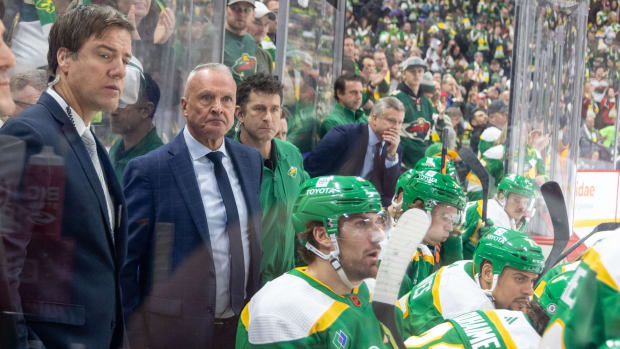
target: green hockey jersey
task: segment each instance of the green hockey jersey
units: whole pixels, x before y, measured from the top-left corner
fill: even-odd
[[[434,272],[435,258],[429,247],[423,244],[419,244],[417,249],[408,266],[399,292],[399,297],[404,296],[407,292],[411,291],[414,286],[423,280]]]
[[[425,349],[438,348],[461,348],[466,349],[483,348],[534,349],[538,347],[540,337],[530,323],[527,317],[523,312],[507,310],[487,310],[466,313],[432,328],[419,337],[410,337],[404,342],[407,348]]]
[[[598,243],[584,254],[582,261],[575,271],[560,299],[562,306],[555,317],[551,319],[542,339],[540,348],[598,348],[608,340],[620,337],[620,294],[618,286],[620,282],[620,258],[617,250],[620,243],[620,234],[614,234],[602,243]]]
[[[306,273],[306,268],[301,267],[293,270],[271,281],[255,294],[241,313],[236,340],[236,348],[351,348],[393,348],[391,337],[384,332],[383,327],[374,315],[367,286],[363,283],[350,294],[340,297],[327,286]]]
[[[472,261],[459,261],[441,268],[418,284],[408,293],[398,300],[396,314],[398,327],[403,338],[421,334],[446,320],[452,319],[462,314],[472,311],[494,309],[494,305],[490,298],[486,295],[475,280],[473,273],[474,266]]]

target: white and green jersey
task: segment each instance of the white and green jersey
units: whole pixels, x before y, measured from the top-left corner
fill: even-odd
[[[441,268],[418,284],[408,293],[399,299],[397,306],[397,324],[403,338],[421,334],[446,320],[452,319],[462,314],[472,311],[494,309],[494,304],[474,279],[474,266],[471,260],[459,261]]]
[[[452,348],[472,349],[483,348],[528,349],[538,348],[540,337],[530,323],[524,312],[508,310],[487,310],[466,313],[434,327],[418,337],[410,337],[404,342],[407,348],[425,349]]]
[[[620,246],[620,234],[616,234],[597,244],[586,252],[564,291],[560,299],[563,305],[555,317],[551,319],[541,341],[540,348],[560,348],[564,349],[581,348],[597,348],[610,339],[616,339],[620,337],[620,258],[618,252],[618,246]]]
[[[483,202],[482,200],[468,202],[466,207],[465,222],[464,229],[462,234],[463,244],[463,252],[464,258],[469,259],[473,258],[474,251],[481,237],[479,231],[482,226],[482,221],[481,221]],[[487,206],[487,217],[492,220],[493,226],[498,227],[525,232],[527,225],[526,223],[516,224],[514,220],[509,217],[504,208],[496,199],[489,199]]]
[[[388,337],[373,312],[368,289],[364,282],[350,294],[340,297],[327,286],[306,273],[306,267],[292,270],[268,283],[254,295],[241,313],[236,340],[236,348],[341,348],[393,348]]]

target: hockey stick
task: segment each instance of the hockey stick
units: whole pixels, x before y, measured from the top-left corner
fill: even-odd
[[[546,261],[544,269],[540,275],[544,275],[549,269],[557,263],[561,254],[568,242],[570,235],[570,231],[565,202],[561,189],[558,183],[553,181],[545,182],[541,187],[541,192],[552,220],[552,224],[554,232],[554,240],[552,248]]]
[[[614,222],[606,222],[598,225],[589,233],[584,237],[579,240],[572,245],[562,253],[559,256],[555,264],[556,264],[565,258],[579,246],[596,233],[603,231],[608,231],[615,230],[620,228],[620,223]]]
[[[470,148],[464,147],[459,152],[459,156],[463,161],[478,178],[480,180],[483,190],[483,199],[482,220],[482,224],[486,224],[487,218],[487,205],[488,201],[489,181],[489,175],[486,170],[477,157]]]
[[[391,333],[393,338],[400,349],[405,349],[404,342],[396,326],[395,317],[395,307],[398,297],[398,293],[408,264],[414,254],[418,244],[422,242],[430,225],[429,219],[426,213],[419,209],[409,209],[402,214],[397,223],[392,233],[378,271],[372,304],[373,310],[377,318]]]
[[[448,129],[444,128],[442,131],[441,139],[442,143],[441,160],[441,168],[440,166],[441,171],[439,171],[443,174],[446,174],[447,172],[446,160],[447,154],[447,145]]]

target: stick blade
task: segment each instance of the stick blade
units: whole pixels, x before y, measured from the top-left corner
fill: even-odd
[[[387,327],[400,348],[405,348],[404,343],[397,329],[395,319],[395,304],[397,300],[400,287],[408,264],[414,254],[418,244],[422,242],[430,225],[430,221],[427,215],[423,210],[417,209],[409,209],[400,217],[392,233],[379,268],[376,280],[376,286],[374,291],[372,305],[376,318]]]
[[[558,262],[558,258],[568,243],[570,236],[570,230],[565,201],[560,187],[558,183],[553,181],[549,181],[541,186],[541,192],[552,220],[552,224],[554,232],[554,241],[552,249],[547,259],[542,275]]]

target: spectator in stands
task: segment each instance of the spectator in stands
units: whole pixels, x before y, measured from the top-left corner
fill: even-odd
[[[333,110],[322,122],[319,129],[319,137],[323,138],[334,126],[355,123],[362,123],[367,122],[368,118],[360,108],[362,103],[363,91],[363,87],[362,78],[351,73],[347,73],[340,76],[336,81],[334,85],[334,96],[337,102]]]
[[[261,50],[257,51],[261,55],[263,50],[268,53],[271,59],[272,63],[275,62],[275,50],[276,48],[274,44],[267,35],[268,30],[271,23],[276,20],[275,14],[268,9],[262,2],[257,1],[255,4],[254,19],[249,22],[248,29],[248,33],[252,35]],[[260,55],[256,59],[261,59]]]
[[[118,0],[117,6],[122,13],[126,14],[129,21],[133,24],[135,29],[132,33],[132,40],[145,41],[146,44],[163,44],[170,38],[174,31],[176,23],[176,17],[172,9],[166,8],[160,0]]]
[[[4,25],[0,22],[0,78],[4,83],[2,88],[0,91],[0,126],[1,128],[8,117],[7,116],[12,114],[15,108],[15,105],[12,98],[10,88],[6,88],[9,81],[9,69],[16,64],[15,57],[3,39],[5,31]],[[5,10],[3,2],[0,2],[0,14],[4,15]],[[4,274],[0,275],[0,276],[4,276]]]
[[[605,77],[606,73],[604,67],[597,67],[595,71],[595,75],[593,79],[589,80],[592,87],[592,91],[593,101],[597,103],[600,103],[605,95],[608,87],[609,87],[609,83]]]
[[[139,84],[139,96],[137,102],[130,105],[124,104],[122,98],[116,111],[110,113],[110,123],[112,132],[121,136],[115,141],[110,150],[110,159],[119,182],[123,183],[123,176],[125,168],[130,160],[134,158],[145,154],[157,148],[163,144],[153,123],[153,117],[156,111],[160,96],[160,90],[157,84],[149,74],[144,74],[142,79],[136,82]],[[126,89],[131,87],[126,85]]]
[[[224,56],[224,64],[230,68],[237,83],[257,73],[267,73],[273,67],[257,60],[257,44],[254,38],[247,32],[249,21],[253,19],[253,15],[255,7],[255,0],[228,0],[228,5],[226,9],[225,41]]]
[[[277,21],[279,6],[279,1],[277,0],[265,0],[264,3],[271,12],[274,13],[275,17],[271,22],[269,25],[268,31],[268,35],[270,39],[273,43],[275,46],[276,40],[277,25]]]
[[[405,106],[405,117],[401,132],[403,136],[402,142],[403,150],[403,157],[402,162],[406,168],[413,168],[419,159],[423,157],[427,146],[430,145],[430,132],[433,126],[433,107],[430,101],[423,95],[423,91],[420,87],[426,67],[425,62],[419,57],[415,56],[407,59],[402,65],[403,75],[403,81],[395,92],[395,97],[399,99]]]
[[[473,111],[473,115],[469,123],[470,123],[472,129],[471,131],[470,146],[473,152],[477,154],[478,150],[478,146],[482,132],[486,129],[488,120],[488,115],[486,110],[478,107]]]
[[[11,77],[10,84],[11,95],[15,104],[15,108],[10,116],[14,116],[36,103],[43,92],[47,87],[47,72],[43,70],[32,70],[27,72],[18,73]]]
[[[272,280],[294,268],[295,252],[295,232],[291,221],[293,205],[300,187],[309,177],[305,171],[301,154],[295,146],[288,142],[275,138],[280,126],[283,87],[276,77],[258,74],[243,81],[237,88],[237,100],[236,115],[240,128],[236,138],[240,143],[258,149],[263,159],[263,179],[259,198],[262,214],[262,225],[261,244],[263,251],[260,270],[263,284]]]

